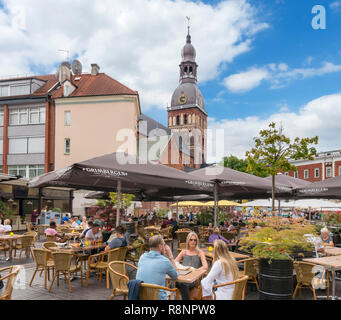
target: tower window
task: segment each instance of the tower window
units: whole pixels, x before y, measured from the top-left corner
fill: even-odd
[[[194,146],[194,136],[191,136],[190,139],[190,145],[193,146]]]
[[[191,65],[189,68],[189,72],[192,73],[193,71],[193,69]]]
[[[184,124],[187,124],[188,122],[188,117],[186,113],[184,116]]]
[[[180,117],[179,114],[176,118],[176,125],[180,125]]]
[[[186,67],[185,65],[184,72],[187,73],[188,69],[187,65]]]

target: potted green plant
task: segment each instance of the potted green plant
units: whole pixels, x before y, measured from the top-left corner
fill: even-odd
[[[291,299],[293,291],[293,260],[298,259],[314,251],[314,247],[304,235],[307,234],[316,234],[315,226],[296,223],[291,223],[286,219],[271,219],[270,223],[271,227],[266,227],[250,231],[248,236],[240,241],[240,246],[239,250],[250,253],[256,258],[260,259],[259,269],[260,285],[260,298],[264,300],[284,300]]]

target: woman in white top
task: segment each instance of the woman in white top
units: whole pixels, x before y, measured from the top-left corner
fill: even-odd
[[[9,224],[11,223],[10,219],[6,219],[4,222],[3,228],[4,232],[8,231],[12,231],[12,226]]]
[[[82,221],[80,225],[80,227],[84,228],[82,229],[87,229],[88,227],[87,219],[86,216],[83,216]]]
[[[71,225],[72,228],[77,229],[79,228],[78,219],[78,217],[74,217],[73,220],[72,224]]]
[[[202,293],[203,297],[213,296],[212,287],[217,284],[218,285],[234,281],[239,278],[239,273],[237,264],[233,257],[229,253],[228,249],[225,243],[221,240],[216,240],[214,244],[213,265],[208,275],[201,281],[202,289]],[[216,300],[232,300],[233,293],[234,289],[234,285],[230,285],[226,286],[220,287],[215,292]]]

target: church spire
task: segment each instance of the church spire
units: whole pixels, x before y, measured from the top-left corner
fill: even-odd
[[[189,23],[190,19],[187,15],[186,17],[188,21],[188,32],[185,46],[183,47],[181,55],[182,55],[182,61],[180,65],[180,83],[184,83],[189,82],[196,83],[197,81],[197,69],[198,65],[197,65],[195,60],[196,56],[196,51],[191,42],[190,27]]]

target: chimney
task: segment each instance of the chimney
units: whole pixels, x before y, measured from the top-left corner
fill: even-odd
[[[67,62],[63,62],[60,66],[58,70],[58,79],[60,83],[62,83],[66,80],[72,81],[71,80],[71,67],[69,63]]]
[[[100,67],[96,64],[91,64],[91,75],[94,76],[98,75],[99,73],[99,71]]]

